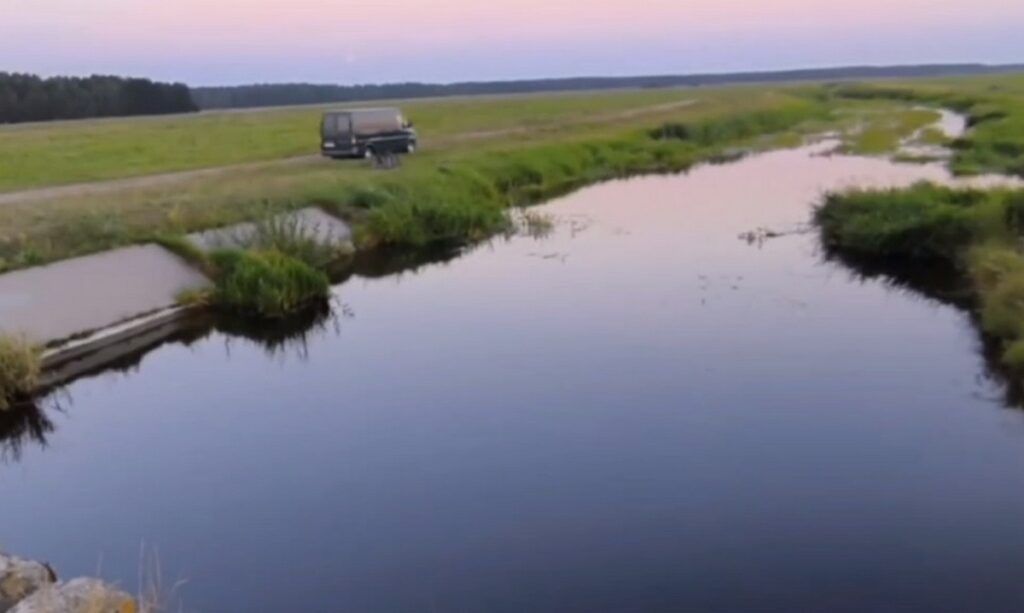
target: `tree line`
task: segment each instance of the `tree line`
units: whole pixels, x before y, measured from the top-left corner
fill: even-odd
[[[193,99],[201,109],[220,109],[311,104],[468,95],[594,90],[622,88],[652,88],[770,82],[835,80],[893,77],[925,77],[1016,72],[1024,69],[1021,65],[945,64],[947,65],[860,66],[782,71],[624,77],[592,77],[506,81],[490,81],[437,84],[412,82],[374,85],[326,85],[302,83],[282,84],[262,84],[216,87],[200,87],[192,89]]]
[[[42,78],[36,75],[0,72],[0,123],[15,123],[35,121],[193,112],[198,109],[192,98],[190,89],[185,84],[156,82],[146,79],[96,75],[88,77],[64,77]]]

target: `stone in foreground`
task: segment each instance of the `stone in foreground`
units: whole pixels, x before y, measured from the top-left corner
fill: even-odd
[[[10,610],[13,606],[27,597],[43,588],[51,585],[57,580],[51,569],[45,565],[38,562],[26,560],[0,553],[0,613]]]
[[[137,607],[135,600],[127,594],[95,579],[80,578],[65,583],[48,585],[38,590],[11,609],[9,613],[136,613]]]

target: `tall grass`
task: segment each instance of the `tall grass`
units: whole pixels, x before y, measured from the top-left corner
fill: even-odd
[[[216,303],[224,308],[244,314],[270,318],[284,317],[328,297],[330,288],[326,274],[295,258],[274,250],[260,251],[221,250],[211,254],[211,261],[216,271]]]
[[[651,131],[650,136],[656,139],[675,139],[693,143],[703,147],[710,147],[731,141],[739,141],[762,135],[785,131],[803,122],[817,118],[823,118],[826,114],[825,107],[808,101],[800,105],[793,105],[787,108],[768,111],[753,112],[695,122],[671,122]]]
[[[298,260],[315,269],[327,269],[341,259],[350,255],[348,244],[329,231],[321,228],[317,225],[310,225],[299,215],[287,213],[276,215],[269,215],[255,222],[253,234],[243,243],[246,249],[261,251],[274,251]]]
[[[843,193],[827,195],[823,205],[816,210],[815,220],[820,228],[826,246],[838,248],[851,255],[866,258],[893,258],[909,260],[948,260],[954,258],[971,241],[976,212],[971,206],[987,196],[983,192],[971,191],[956,191],[923,183],[906,190],[851,190]]]
[[[37,388],[41,371],[41,349],[23,337],[12,336],[0,334],[0,410],[8,410],[13,402],[29,395]]]

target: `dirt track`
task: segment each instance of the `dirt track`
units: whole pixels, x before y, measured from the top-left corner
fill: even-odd
[[[198,178],[214,177],[232,172],[290,165],[311,164],[323,161],[320,156],[315,154],[274,160],[124,178],[97,182],[81,183],[0,193],[0,206],[27,202],[112,194],[125,190],[167,187]],[[461,133],[430,140],[425,143],[428,147],[441,147],[464,142],[488,140],[542,131],[555,130],[568,126],[609,123],[668,112],[696,104],[696,100],[689,99],[674,102],[635,108],[629,110],[586,117],[556,125],[540,127],[519,127],[496,130]]]

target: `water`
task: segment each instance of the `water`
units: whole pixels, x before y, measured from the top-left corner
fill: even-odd
[[[800,231],[822,190],[855,184],[892,185],[945,176],[938,166],[897,166],[881,160],[816,156],[825,146],[756,157],[679,176],[642,178],[589,188],[535,210],[552,216],[556,227],[545,239],[519,235],[404,274],[353,278],[338,287],[334,318],[289,342],[261,343],[226,331],[202,331],[149,352],[137,364],[79,381],[44,402],[24,436],[8,441],[0,482],[3,548],[53,562],[65,575],[98,573],[134,590],[141,548],[158,553],[164,584],[188,580],[178,593],[186,611],[542,611],[1020,611],[1024,606],[1024,418],[1004,405],[1005,391],[983,356],[983,347],[967,316],[956,308],[877,278],[867,279],[821,257],[814,234]]]

